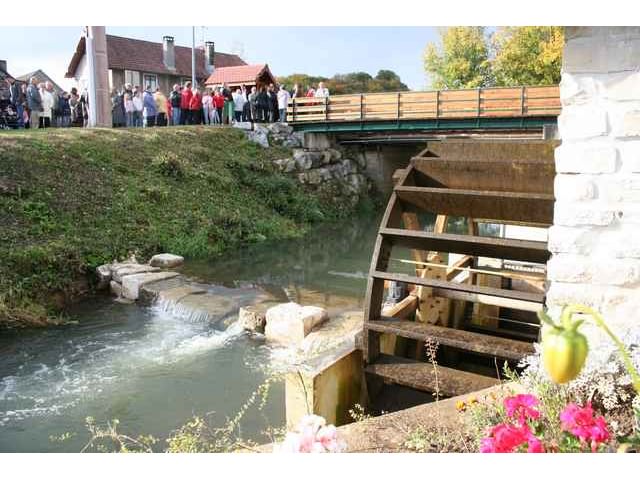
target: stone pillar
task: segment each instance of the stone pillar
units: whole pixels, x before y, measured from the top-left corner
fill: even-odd
[[[562,305],[569,303],[583,303],[598,309],[616,332],[623,334],[631,327],[640,326],[640,27],[566,27],[562,74],[560,89],[562,109],[558,122],[562,144],[555,151],[556,166],[554,223],[549,232],[549,249],[553,254],[548,264],[549,285],[547,304],[556,313]],[[597,334],[592,342],[598,343],[603,337]]]

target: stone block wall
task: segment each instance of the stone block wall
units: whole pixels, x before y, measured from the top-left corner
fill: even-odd
[[[555,151],[556,170],[554,223],[549,232],[549,249],[553,254],[548,264],[549,289],[547,296],[547,305],[556,312],[562,304],[578,302],[592,306],[601,311],[614,329],[621,333],[640,324],[640,27],[566,27],[561,89],[562,112],[557,122],[562,143]]]

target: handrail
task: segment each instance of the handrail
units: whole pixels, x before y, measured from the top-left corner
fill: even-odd
[[[402,92],[383,92],[339,95],[316,98],[301,97],[290,100],[287,110],[290,124],[306,122],[325,123],[348,121],[381,120],[407,120],[465,118],[555,116],[559,115],[561,107],[558,85],[549,86],[524,86]]]

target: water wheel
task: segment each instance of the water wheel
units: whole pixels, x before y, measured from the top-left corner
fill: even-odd
[[[533,352],[533,342],[538,338],[539,328],[536,313],[544,304],[545,265],[550,255],[546,243],[546,228],[552,223],[554,199],[553,184],[555,169],[552,159],[505,161],[468,160],[439,158],[426,151],[411,159],[410,166],[394,174],[395,185],[380,226],[370,268],[365,306],[364,344],[365,370],[369,377],[445,396],[463,394],[496,384],[504,360],[514,364],[524,356]],[[392,306],[383,307],[384,290],[395,282],[408,284],[408,295]],[[426,230],[419,220],[423,214],[436,215],[433,230]],[[400,263],[416,267],[410,273],[397,271]],[[522,238],[541,232],[545,241]],[[460,228],[454,234],[449,227],[453,222]],[[399,258],[403,249],[409,258]]]

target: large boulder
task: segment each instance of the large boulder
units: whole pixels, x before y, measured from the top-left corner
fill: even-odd
[[[268,131],[266,128],[256,125],[255,130],[251,131],[245,131],[245,135],[246,134],[249,141],[253,142],[258,144],[264,148],[269,148]]]
[[[149,264],[154,267],[171,268],[181,266],[184,262],[184,258],[181,256],[168,253],[163,253],[154,255],[150,260]]]
[[[328,320],[328,315],[326,310],[320,307],[312,306],[302,306],[291,301],[290,303],[282,304],[269,308],[266,313],[266,317],[265,336],[267,341],[291,346],[300,344],[309,333],[317,326]]]
[[[140,273],[127,275],[122,278],[122,297],[132,300],[137,300],[139,296],[141,287],[149,283],[151,283],[180,275],[176,272],[162,272],[158,271],[156,272]]]
[[[98,279],[97,289],[101,290],[102,289],[106,289],[109,285],[112,278],[111,264],[104,264],[97,267],[96,272]]]
[[[266,313],[269,308],[273,306],[273,303],[266,303],[243,307],[239,308],[238,321],[244,330],[253,333],[264,333],[266,322]]]

